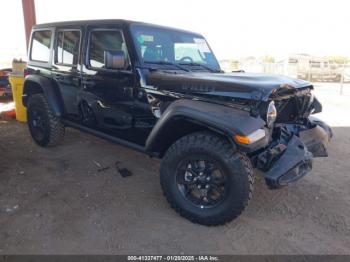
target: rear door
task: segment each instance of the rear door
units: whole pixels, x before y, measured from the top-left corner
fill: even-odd
[[[81,28],[62,28],[56,30],[54,56],[53,77],[59,87],[62,98],[64,103],[65,111],[68,116],[78,116],[77,92],[80,87],[81,77],[81,67],[79,64],[79,51],[81,46],[82,32]]]

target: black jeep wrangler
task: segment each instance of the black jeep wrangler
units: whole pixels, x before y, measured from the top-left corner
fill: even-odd
[[[309,116],[322,110],[321,105],[312,93],[313,86],[306,81],[291,79],[287,77],[239,72],[224,73],[204,37],[196,33],[149,24],[122,20],[64,22],[38,25],[33,28],[29,51],[27,75],[24,83],[23,103],[27,108],[29,130],[35,142],[41,146],[54,146],[62,141],[66,127],[76,128],[161,159],[160,180],[166,198],[176,211],[191,221],[206,225],[217,225],[230,221],[240,215],[252,196],[253,188],[253,167],[262,170],[267,184],[270,188],[279,188],[295,181],[311,171],[313,157],[327,157],[326,146],[332,135],[331,129],[324,123]]]

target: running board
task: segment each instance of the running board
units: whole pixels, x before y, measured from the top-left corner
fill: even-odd
[[[100,131],[95,130],[81,125],[68,120],[62,120],[62,121],[65,125],[94,135],[112,142],[132,149],[142,153],[147,153],[145,147],[139,145],[135,143],[120,139],[110,135],[104,133]]]

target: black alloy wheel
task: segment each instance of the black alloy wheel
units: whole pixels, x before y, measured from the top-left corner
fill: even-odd
[[[181,161],[177,170],[177,183],[178,189],[184,198],[191,202],[194,206],[201,208],[211,208],[221,203],[227,194],[228,187],[227,178],[217,163],[209,160],[204,160],[203,158],[193,159]]]

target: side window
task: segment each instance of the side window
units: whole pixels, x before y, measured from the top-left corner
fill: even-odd
[[[124,51],[127,58],[127,51],[126,46],[124,42],[123,37],[120,31],[106,30],[93,30],[90,35],[90,42],[88,54],[90,66],[96,68],[105,68],[105,63],[104,59],[106,51]]]
[[[57,35],[57,43],[55,59],[55,63],[59,64],[68,65],[76,65],[78,62],[79,51],[80,39],[80,31],[76,30],[71,30],[73,31],[59,31]]]
[[[50,30],[44,30],[40,31],[36,31],[33,33],[32,40],[31,50],[30,59],[36,61],[45,62],[49,62],[50,58],[50,50],[52,35],[52,31]]]

